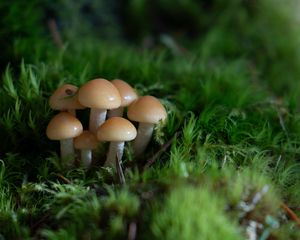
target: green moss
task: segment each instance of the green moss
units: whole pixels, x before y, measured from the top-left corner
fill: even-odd
[[[111,29],[118,20],[110,14],[115,2],[107,8],[108,16],[101,15],[106,2],[79,1],[75,7],[67,1],[32,3],[1,4],[0,12],[8,10],[4,18],[0,36],[9,36],[2,46],[5,51],[1,60],[4,64],[0,89],[0,226],[0,238],[11,239],[47,238],[52,239],[126,239],[134,236],[138,239],[193,239],[197,236],[202,239],[244,239],[254,225],[259,226],[255,231],[260,239],[297,239],[295,223],[286,217],[279,205],[283,202],[300,215],[298,205],[300,193],[299,156],[300,137],[298,87],[294,80],[299,78],[298,29],[294,29],[295,21],[287,10],[290,6],[277,0],[257,1],[257,5],[244,1],[234,0],[229,2],[219,1],[153,1],[152,9],[159,9],[155,13],[150,10],[146,1],[127,1],[119,11],[125,14],[134,13],[129,20]],[[86,172],[81,168],[65,169],[60,164],[58,143],[45,138],[45,130],[48,122],[55,113],[48,107],[48,98],[59,85],[69,82],[78,86],[95,77],[103,77],[108,79],[121,78],[133,85],[141,95],[149,94],[158,97],[167,109],[168,119],[165,124],[156,126],[154,135],[146,152],[138,161],[132,156],[130,146],[127,146],[123,167],[127,186],[120,185],[116,172],[101,165],[105,158],[105,145],[99,147],[96,158],[91,169]],[[40,15],[50,6],[66,44],[61,49],[56,48]],[[136,45],[137,40],[129,43],[124,39],[106,41],[113,36],[122,36],[130,32],[133,26],[137,32],[130,37],[138,39],[150,34],[154,44],[142,49]],[[175,51],[159,38],[160,34],[166,34],[180,46],[186,47],[187,51]],[[166,24],[164,29],[156,29],[157,23],[149,18],[152,13],[159,18],[164,15]],[[81,110],[77,114],[86,129],[88,122],[88,110]],[[99,8],[86,19],[86,8],[89,4]],[[107,29],[99,28],[104,21],[102,17],[108,19]],[[188,39],[179,34],[182,26],[186,27],[183,32],[189,35]],[[18,21],[17,15],[29,17],[26,21]],[[148,168],[143,167],[153,160],[153,164]],[[196,23],[187,26],[188,22]]]
[[[163,205],[154,210],[153,215],[153,221],[150,227],[154,237],[157,239],[173,239],[177,238],[184,239],[191,239],[195,238],[208,239],[242,239],[242,238],[237,227],[237,223],[227,218],[224,212],[224,204],[218,197],[213,195],[208,189],[202,188],[193,188],[184,186],[180,186],[171,193],[166,199]]]

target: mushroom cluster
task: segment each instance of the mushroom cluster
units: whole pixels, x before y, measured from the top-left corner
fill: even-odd
[[[133,141],[133,151],[135,156],[138,157],[144,152],[151,138],[155,124],[165,120],[167,116],[166,110],[157,98],[150,96],[143,96],[139,97],[131,86],[122,80],[117,79],[110,81],[101,78],[89,81],[79,88],[70,84],[65,84],[57,89],[50,98],[49,103],[51,109],[61,111],[51,119],[45,132],[50,140],[60,140],[61,157],[63,165],[68,166],[72,166],[75,160],[75,149],[81,152],[79,157],[83,168],[89,168],[93,158],[93,151],[102,142],[110,142],[109,150],[107,156],[104,166],[108,166],[115,167],[117,158],[121,162],[124,149],[125,142],[129,141]],[[76,117],[76,110],[90,108],[90,113],[88,130],[83,130],[82,124]],[[127,113],[128,120],[123,117],[126,106],[128,108]],[[137,130],[129,120],[139,123]]]

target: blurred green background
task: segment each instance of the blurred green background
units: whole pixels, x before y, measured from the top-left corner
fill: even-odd
[[[0,26],[0,43],[2,48],[0,60],[0,66],[4,69],[8,62],[15,67],[23,58],[27,62],[33,62],[39,58],[44,60],[51,47],[51,32],[49,28],[49,21],[54,21],[64,43],[71,44],[89,38],[95,38],[102,42],[106,41],[129,45],[141,49],[145,48],[157,51],[167,47],[174,53],[188,52],[196,55],[200,53],[203,58],[215,58],[226,59],[245,58],[253,64],[253,71],[263,75],[263,77],[278,95],[284,90],[291,90],[291,81],[295,81],[299,75],[299,50],[295,50],[300,41],[298,28],[297,9],[299,9],[299,1],[295,0],[282,1],[278,0],[197,0],[155,0],[151,1],[143,0],[80,0],[76,1],[64,0],[49,1],[45,0],[33,0],[29,1],[15,0],[13,2],[3,1],[0,4],[1,21]],[[259,65],[259,71],[255,67]],[[277,84],[272,84],[273,80]]]

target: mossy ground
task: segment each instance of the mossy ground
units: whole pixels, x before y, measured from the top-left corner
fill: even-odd
[[[1,59],[2,71],[2,83],[0,89],[0,238],[9,239],[191,239],[243,239],[256,234],[257,239],[300,239],[300,233],[295,221],[291,220],[281,206],[285,203],[299,216],[300,182],[300,125],[299,102],[300,96],[298,80],[300,59],[299,44],[300,34],[295,29],[298,20],[294,18],[290,6],[298,1],[288,1],[284,4],[277,0],[257,1],[255,5],[236,0],[226,4],[219,0],[199,4],[195,1],[154,1],[151,12],[146,1],[126,1],[124,16],[131,16],[125,25],[117,25],[118,21],[111,16],[106,16],[108,29],[91,34],[92,25],[87,25],[79,13],[81,0],[75,7],[64,1],[43,5],[36,1],[24,6],[20,0],[11,5],[2,4],[0,12],[6,12],[0,36],[5,48]],[[124,170],[126,185],[120,184],[117,174],[100,164],[104,161],[106,145],[99,147],[98,157],[88,172],[78,167],[67,170],[62,167],[58,155],[58,143],[46,139],[45,129],[50,119],[55,113],[48,107],[48,99],[55,88],[63,83],[70,83],[80,86],[85,82],[96,77],[111,79],[120,78],[134,86],[141,95],[148,94],[158,97],[168,110],[168,121],[162,126],[158,126],[146,153],[137,161],[132,157],[129,144],[124,159]],[[62,48],[57,48],[40,15],[45,7],[54,11],[61,22],[61,35],[65,42]],[[142,36],[150,36],[152,43],[143,48],[137,43]],[[87,127],[88,111],[84,110],[77,114]],[[16,22],[14,16],[28,17],[24,22]],[[180,13],[183,20],[178,22],[173,19]],[[161,22],[167,23],[163,29],[157,29]],[[26,15],[24,8],[33,16]],[[122,39],[116,42],[116,36]],[[105,6],[105,1],[99,1]]]

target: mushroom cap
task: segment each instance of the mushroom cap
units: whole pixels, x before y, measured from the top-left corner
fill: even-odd
[[[117,79],[113,80],[111,82],[118,90],[121,97],[121,107],[125,107],[129,105],[135,100],[139,97],[138,96],[134,89],[127,83],[125,81]]]
[[[60,140],[77,137],[78,136],[82,133],[83,129],[83,127],[80,121],[75,117],[71,114],[67,112],[61,112],[52,118],[47,127],[46,133],[48,138],[52,140]]]
[[[144,96],[139,98],[129,106],[127,115],[129,119],[137,122],[148,123],[156,124],[157,123],[161,120],[165,120],[167,116],[166,110],[165,109],[158,99],[152,96]]]
[[[78,100],[78,96],[77,91],[78,93],[78,87],[75,86],[70,84],[65,84],[63,85],[57,89],[55,91],[51,96],[49,100],[49,104],[52,109],[61,111],[71,109],[83,109],[86,107],[82,106]]]
[[[106,121],[98,128],[97,133],[97,139],[100,141],[130,141],[136,138],[137,133],[136,129],[132,123],[126,119],[119,117],[113,117],[111,118],[110,118]]]
[[[112,109],[117,108],[120,106],[121,102],[121,98],[119,92],[115,86],[110,82],[108,80],[102,79],[95,79],[88,82],[82,86],[79,90],[78,95],[79,101],[81,104],[90,108],[103,109]]]
[[[93,134],[89,131],[86,130],[82,132],[81,135],[80,135],[74,139],[74,147],[77,149],[96,149],[98,144],[98,142],[94,134]]]

